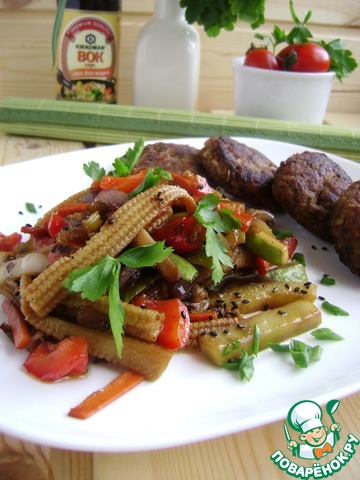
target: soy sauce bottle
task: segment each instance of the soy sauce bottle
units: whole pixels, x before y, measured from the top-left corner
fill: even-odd
[[[94,102],[116,103],[117,97],[117,84],[119,49],[119,13],[121,9],[121,0],[67,0],[57,46],[57,99]]]

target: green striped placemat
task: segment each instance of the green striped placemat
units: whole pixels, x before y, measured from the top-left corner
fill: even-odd
[[[108,144],[113,144],[136,140],[140,137],[147,139],[158,139],[192,137],[204,137],[224,135],[261,138],[287,142],[328,151],[360,162],[360,129],[343,128],[327,125],[317,125],[268,119],[252,118],[218,114],[103,104],[94,104],[77,102],[11,97],[5,97],[0,103],[0,130],[6,133]]]

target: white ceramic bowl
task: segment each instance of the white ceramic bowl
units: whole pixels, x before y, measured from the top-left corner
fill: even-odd
[[[335,72],[319,73],[302,73],[270,70],[244,66],[244,57],[238,57],[233,60],[235,115],[286,120],[317,124],[321,124],[323,121],[335,76]]]

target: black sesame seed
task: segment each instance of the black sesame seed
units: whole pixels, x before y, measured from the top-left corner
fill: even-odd
[[[183,311],[181,311],[181,314],[182,318],[186,319],[187,317],[186,313]]]
[[[288,283],[285,283],[285,288],[289,290],[290,290],[291,287],[290,286]]]
[[[230,333],[230,330],[229,329],[226,329],[222,332],[226,334]]]
[[[247,304],[251,302],[250,301],[249,299],[243,299],[242,302],[243,304]]]
[[[300,287],[295,287],[294,289],[294,293],[295,291],[296,293],[300,291],[301,290]]]
[[[214,337],[217,337],[218,333],[215,331],[210,331],[209,334]]]
[[[283,310],[279,310],[278,313],[278,314],[283,315],[287,314],[285,313],[287,312]]]
[[[318,299],[322,301],[325,300],[325,297],[321,296],[318,296]]]
[[[301,290],[301,293],[305,295],[305,294],[309,293],[305,290]]]

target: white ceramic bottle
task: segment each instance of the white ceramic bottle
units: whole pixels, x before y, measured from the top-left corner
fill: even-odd
[[[197,30],[186,22],[184,11],[180,6],[180,0],[154,0],[153,18],[144,26],[139,35],[136,47],[134,71],[133,99],[134,105],[149,107],[190,110],[197,110],[200,56],[200,42]]]

